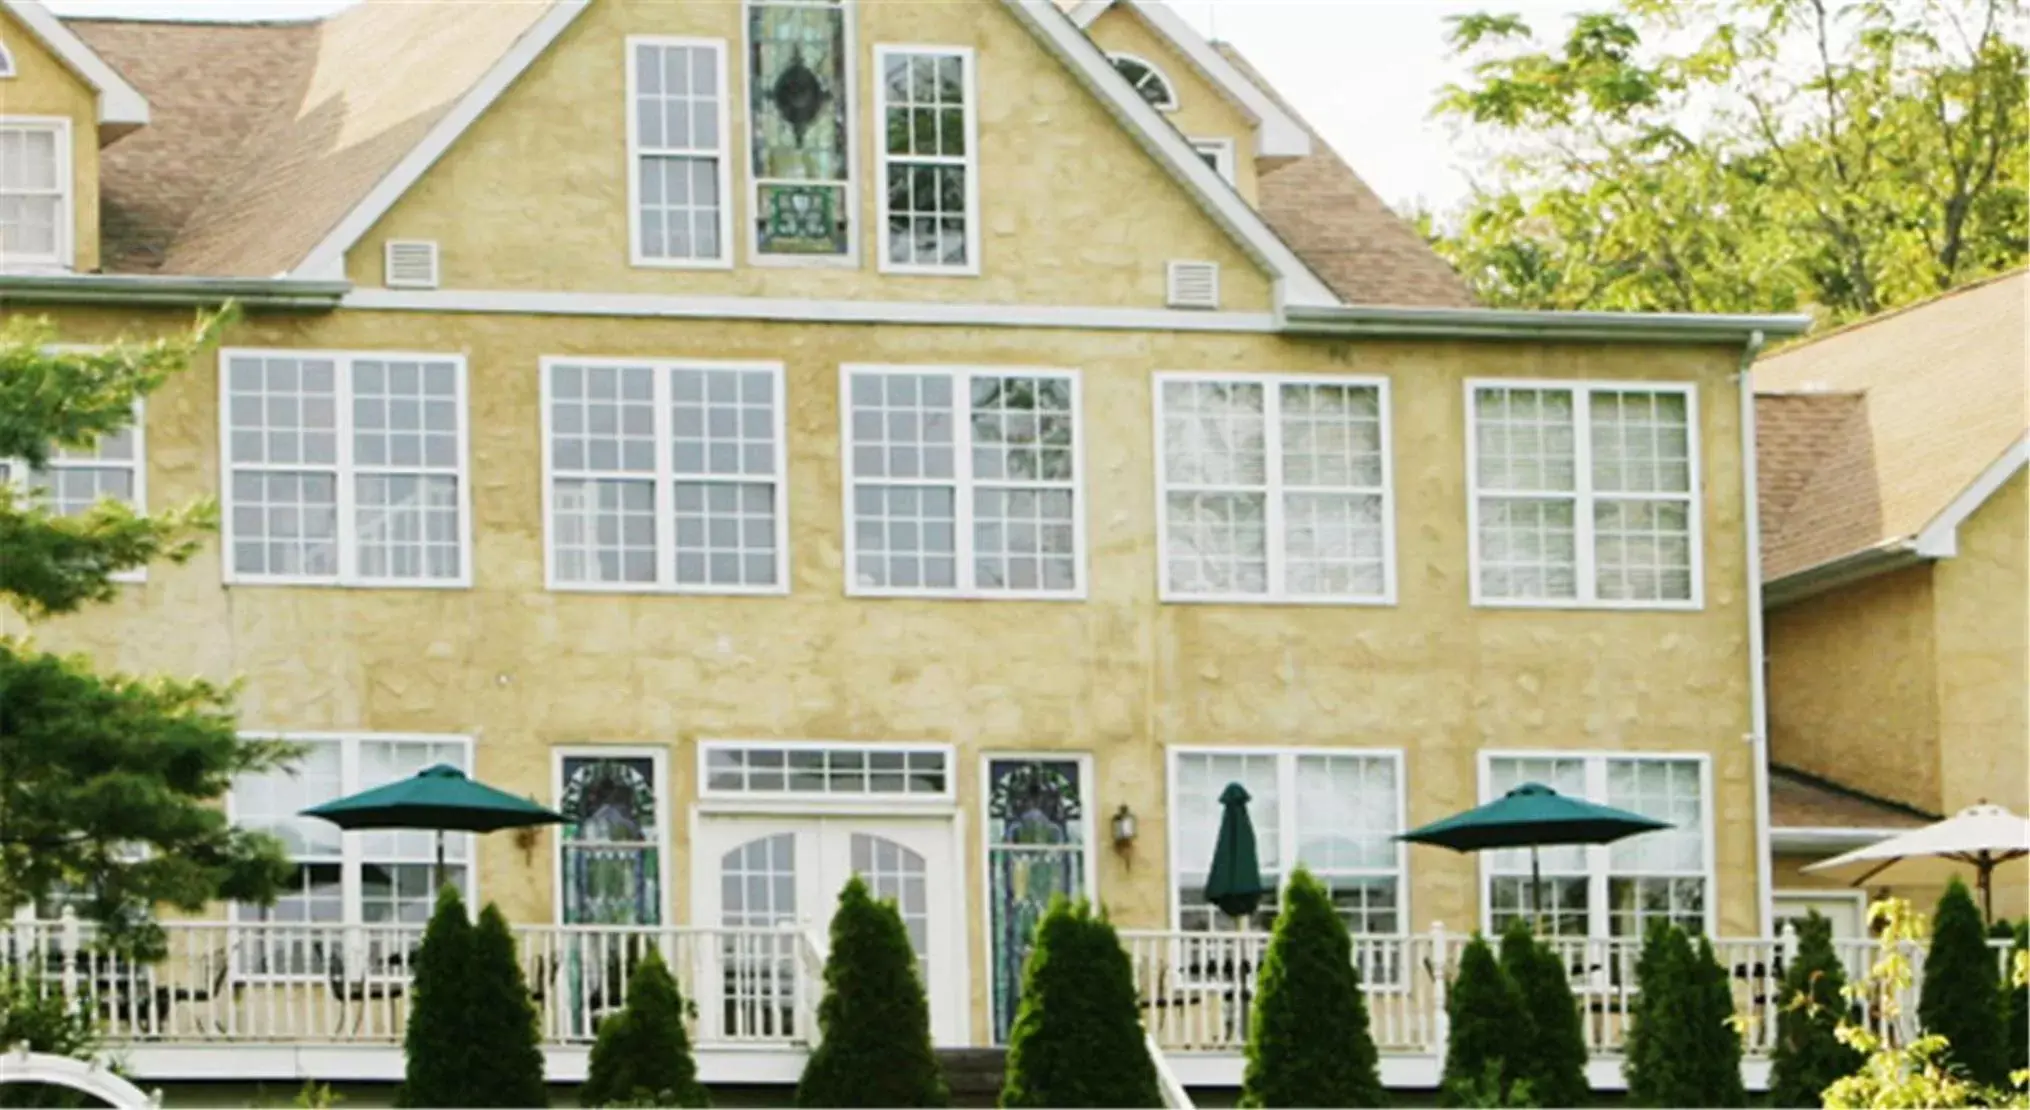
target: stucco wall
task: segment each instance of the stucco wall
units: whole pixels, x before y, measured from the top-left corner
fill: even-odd
[[[2026,713],[2026,690],[2030,690],[2030,488],[2020,470],[1959,528],[1957,556],[1939,562],[1934,572],[1942,808],[1946,813],[1984,799],[2020,813],[2030,812],[2030,713]]]
[[[742,9],[739,4],[603,3],[593,5],[349,254],[348,276],[360,285],[380,286],[385,239],[422,238],[440,242],[443,286],[457,288],[1161,307],[1165,299],[1165,259],[1200,259],[1222,264],[1222,308],[1257,311],[1270,305],[1270,282],[1086,90],[999,3],[972,0],[956,3],[863,3],[851,5],[858,93],[852,125],[859,204],[857,269],[751,265]],[[729,44],[735,264],[731,270],[674,270],[629,266],[624,38],[632,33],[720,38]],[[968,45],[977,52],[982,271],[978,277],[886,275],[877,270],[878,170],[873,143],[873,47],[878,43]]]
[[[1258,205],[1253,122],[1194,66],[1126,5],[1114,5],[1087,29],[1087,35],[1105,51],[1130,53],[1157,66],[1170,81],[1179,106],[1164,115],[1185,136],[1195,139],[1226,138],[1235,144],[1235,189],[1252,205]]]
[[[0,116],[63,117],[71,122],[74,269],[80,272],[95,271],[99,265],[99,210],[98,191],[99,157],[96,94],[21,24],[4,10],[0,10],[0,41],[5,43],[15,62],[16,77],[0,79]]]
[[[1917,565],[1779,608],[1768,613],[1769,697],[1772,760],[1864,792],[1934,812],[1940,808],[1938,724],[1932,570]]]
[[[1474,804],[1481,748],[1694,751],[1712,756],[1719,930],[1736,936],[1755,930],[1755,875],[1738,414],[1730,350],[1604,346],[1294,342],[1262,337],[668,321],[348,314],[316,319],[257,318],[238,329],[233,345],[464,351],[470,360],[477,585],[457,592],[222,586],[215,546],[182,568],[160,568],[118,603],[41,629],[46,644],[89,649],[110,667],[246,678],[240,703],[249,728],[459,732],[476,736],[476,772],[504,789],[551,797],[551,744],[645,744],[669,750],[674,921],[690,918],[689,814],[699,737],[946,741],[957,746],[975,989],[984,993],[978,752],[1069,749],[1095,755],[1098,815],[1125,803],[1140,817],[1141,836],[1127,859],[1099,846],[1099,894],[1122,926],[1167,926],[1165,744],[1402,748],[1412,825]],[[544,591],[537,356],[577,352],[782,359],[787,363],[792,593],[762,598],[615,596]],[[1090,598],[1081,603],[845,599],[843,595],[837,364],[845,361],[1072,366],[1083,374]],[[1400,603],[1390,608],[1157,604],[1150,373],[1158,368],[1379,373],[1391,379]],[[1701,383],[1706,608],[1698,612],[1490,611],[1468,606],[1462,378],[1468,375],[1690,379]],[[150,406],[150,498],[165,505],[219,489],[215,368],[209,362],[162,391]],[[547,832],[527,858],[503,836],[482,845],[481,890],[520,920],[551,920],[554,843]],[[1470,925],[1479,916],[1476,860],[1422,847],[1410,850],[1410,925]],[[130,314],[66,313],[66,334],[88,340],[119,330]]]

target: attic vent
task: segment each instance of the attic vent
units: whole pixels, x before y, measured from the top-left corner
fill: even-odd
[[[1216,309],[1219,304],[1219,268],[1217,263],[1205,261],[1170,261],[1167,265],[1167,302],[1170,307],[1181,308]]]
[[[407,241],[391,240],[386,245],[384,283],[391,288],[436,288],[439,283],[439,269],[438,246],[434,241]]]

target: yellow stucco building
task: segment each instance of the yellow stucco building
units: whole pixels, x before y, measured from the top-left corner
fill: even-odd
[[[562,829],[453,844],[451,877],[528,927],[823,928],[839,884],[857,871],[899,902],[923,961],[939,1043],[992,1044],[1005,1028],[1029,921],[1053,891],[1096,897],[1124,929],[1186,935],[1215,925],[1198,892],[1225,782],[1251,789],[1267,867],[1318,870],[1356,933],[1375,939],[1496,925],[1521,910],[1527,860],[1406,850],[1388,837],[1532,780],[1667,819],[1675,828],[1619,847],[1545,853],[1550,923],[1570,938],[1629,938],[1658,915],[1727,937],[1767,931],[1767,814],[1746,355],[1800,319],[1487,312],[1246,64],[1151,1],[675,4],[580,0],[498,7],[369,2],[323,22],[247,27],[56,19],[30,0],[0,0],[0,155],[24,169],[0,175],[0,278],[0,314],[49,314],[68,343],[161,333],[230,295],[250,309],[219,350],[150,398],[134,435],[58,461],[47,486],[66,507],[105,492],[155,506],[219,498],[223,533],[184,567],[152,567],[111,606],[30,629],[43,646],[88,651],[106,667],[239,680],[242,727],[306,743],[302,773],[236,787],[234,818],[281,834],[299,861],[297,886],[275,907],[219,907],[244,929],[414,925],[427,907],[427,841],[335,834],[298,809],[442,761],[564,811]],[[166,1076],[211,1067],[189,1053],[148,1058]],[[342,1067],[294,1056],[275,1075]]]

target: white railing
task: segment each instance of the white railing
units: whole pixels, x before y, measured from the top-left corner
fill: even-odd
[[[0,970],[30,973],[38,991],[70,997],[98,1019],[111,1042],[236,1043],[240,1042],[399,1044],[406,1026],[421,926],[166,922],[167,953],[160,959],[140,964],[96,946],[91,927],[68,918],[0,925]],[[823,980],[814,947],[806,936],[792,929],[532,927],[514,929],[517,950],[546,1044],[590,1044],[601,1019],[623,1006],[631,973],[651,947],[661,952],[692,1010],[693,1036],[699,1045],[801,1046],[815,1029],[816,987]]]

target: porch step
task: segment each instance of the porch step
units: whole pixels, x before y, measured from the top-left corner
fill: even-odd
[[[1002,1087],[1006,1064],[1006,1050],[1002,1048],[942,1048],[935,1051],[955,1106],[992,1106]]]

